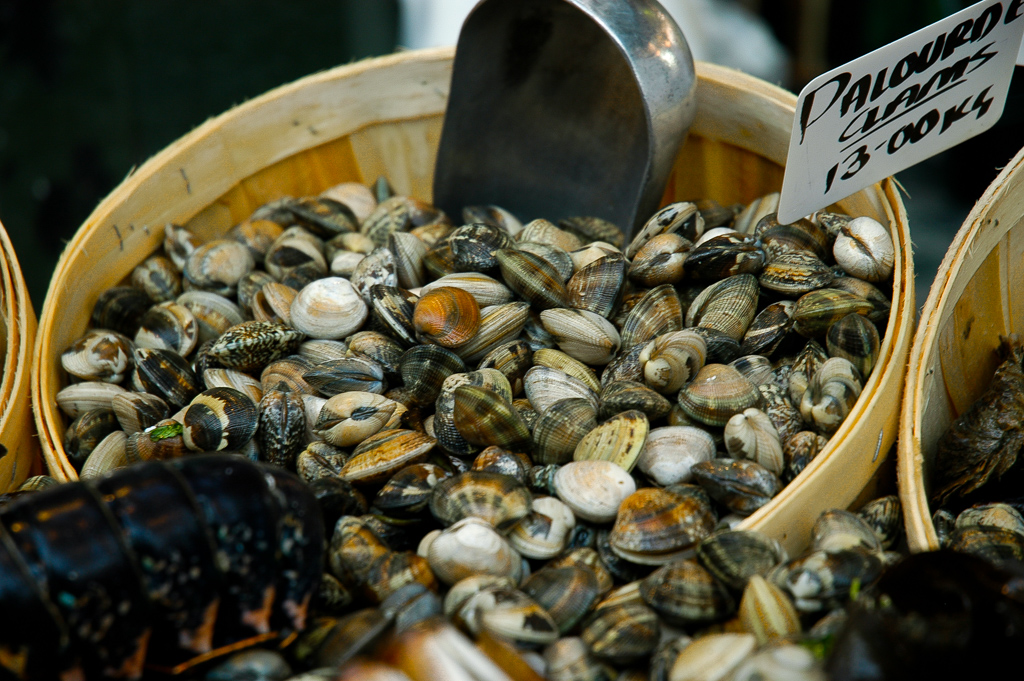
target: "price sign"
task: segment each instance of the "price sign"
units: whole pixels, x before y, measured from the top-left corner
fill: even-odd
[[[1024,33],[1024,0],[1002,2],[983,1],[814,79],[802,91],[798,99],[778,213],[779,222],[791,223],[990,128],[1001,116]]]

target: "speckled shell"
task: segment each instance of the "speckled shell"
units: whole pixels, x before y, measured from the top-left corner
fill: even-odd
[[[272,322],[258,322],[252,321],[234,326],[224,332],[208,350],[209,355],[224,366],[244,371],[252,371],[263,367],[274,360],[292,353],[303,339],[303,334],[295,329]]]

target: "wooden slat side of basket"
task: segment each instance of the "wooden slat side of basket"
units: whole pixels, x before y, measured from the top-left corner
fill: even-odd
[[[908,368],[906,393],[902,406],[897,475],[908,543],[912,551],[936,550],[938,546],[929,500],[928,470],[939,439],[953,421],[982,394],[996,369],[1000,334],[1024,331],[1024,152],[1023,148],[985,191],[950,244],[927,297],[914,338]]]
[[[33,418],[31,395],[31,356],[36,330],[36,317],[19,263],[6,230],[0,224],[0,285],[3,297],[3,319],[6,335],[6,345],[3,364],[3,375],[0,379],[0,444],[6,448],[6,453],[0,460],[0,493],[14,489],[28,477],[39,472],[40,450]]]
[[[38,364],[33,388],[37,396],[39,427],[49,467],[65,480],[76,477],[59,443],[65,423],[53,400],[63,381],[56,359],[87,327],[89,313],[100,291],[122,281],[136,264],[160,246],[164,222],[185,223],[203,239],[219,235],[267,201],[285,195],[313,194],[341,181],[369,181],[386,174],[398,191],[428,199],[450,72],[451,50],[435,50],[399,55],[335,69],[273,91],[204,124],[146,163],[95,210],[63,255],[44,306],[36,352]],[[710,197],[726,203],[746,202],[780,187],[796,97],[790,93],[729,69],[698,63],[698,116],[677,160],[665,196],[666,201]],[[909,338],[904,312],[913,308],[907,225],[901,201],[890,183],[881,183],[840,203],[838,207],[852,214],[870,215],[891,226],[899,250],[893,308],[878,366],[865,391],[873,391],[870,409],[895,414]],[[747,523],[771,532],[797,551],[807,539],[805,529],[823,509],[851,502],[883,457],[868,457],[851,464],[833,463],[837,444],[824,452],[804,474],[822,501],[809,500],[797,491],[801,478],[779,499],[752,517]],[[412,104],[365,102],[345,109],[352,118],[343,126],[328,105],[314,109],[329,122],[308,115],[288,114],[290,100],[308,113],[310,101],[339,100],[338,89],[355,98],[400,97],[401,86],[381,94],[372,77],[395,84],[416,77]],[[891,444],[896,428],[867,419],[851,419],[835,439],[874,452],[879,437]],[[305,136],[279,146],[274,136],[281,127],[305,129]],[[243,162],[229,152],[233,145],[249,146]],[[264,159],[250,150],[267,144]],[[855,412],[862,415],[870,401],[862,400]],[[218,174],[206,171],[205,165],[216,166]],[[53,309],[59,299],[62,313]]]

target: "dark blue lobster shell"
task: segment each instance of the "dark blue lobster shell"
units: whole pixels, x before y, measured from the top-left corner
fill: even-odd
[[[238,455],[198,455],[170,461],[140,463],[91,481],[66,484],[20,498],[0,511],[0,678],[139,678],[145,665],[173,667],[245,640],[263,640],[305,629],[307,609],[323,568],[324,527],[316,498],[294,475],[275,467],[254,463]]]

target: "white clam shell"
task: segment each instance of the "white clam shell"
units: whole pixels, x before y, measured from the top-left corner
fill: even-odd
[[[564,399],[573,398],[582,398],[588,400],[596,411],[599,405],[598,395],[582,381],[559,370],[543,366],[534,366],[527,371],[524,377],[524,389],[528,400],[535,411],[539,414],[546,412],[556,403]]]
[[[485,521],[471,517],[462,520],[443,530],[430,541],[426,548],[427,559],[434,574],[441,582],[450,585],[473,575],[484,574],[509,577],[517,585],[522,577],[523,560],[502,535]]]
[[[616,464],[609,461],[575,461],[563,465],[555,475],[554,484],[556,494],[573,512],[576,517],[590,522],[605,523],[613,521],[623,500],[636,491],[636,484],[631,475]]]
[[[691,468],[694,464],[710,460],[715,457],[716,449],[714,439],[708,432],[700,428],[688,426],[668,426],[653,429],[649,432],[644,448],[639,457],[637,467],[659,485],[664,486],[680,483],[689,483],[692,479]]]
[[[524,557],[543,560],[553,558],[561,553],[577,521],[572,511],[565,503],[554,497],[540,496],[533,499],[531,515],[525,518],[512,528],[508,538],[513,547]],[[543,517],[543,522],[535,522],[538,515]]]
[[[562,351],[586,364],[595,365],[606,365],[613,359],[621,346],[621,337],[614,325],[603,317],[590,311],[565,308],[544,309],[540,314],[541,321],[545,329],[552,335]]]
[[[853,219],[842,229],[842,233],[837,237],[833,249],[833,254],[837,263],[850,275],[872,282],[884,281],[892,274],[894,263],[894,244],[888,230],[881,223],[867,216]]]
[[[768,415],[757,408],[749,408],[731,417],[724,429],[724,438],[726,448],[731,457],[749,459],[757,462],[777,475],[781,475],[784,465],[783,449],[778,432]]]
[[[292,326],[299,331],[314,338],[335,340],[344,338],[358,330],[366,319],[370,310],[348,280],[340,277],[328,277],[310,283],[301,290],[292,303],[290,311]]]

